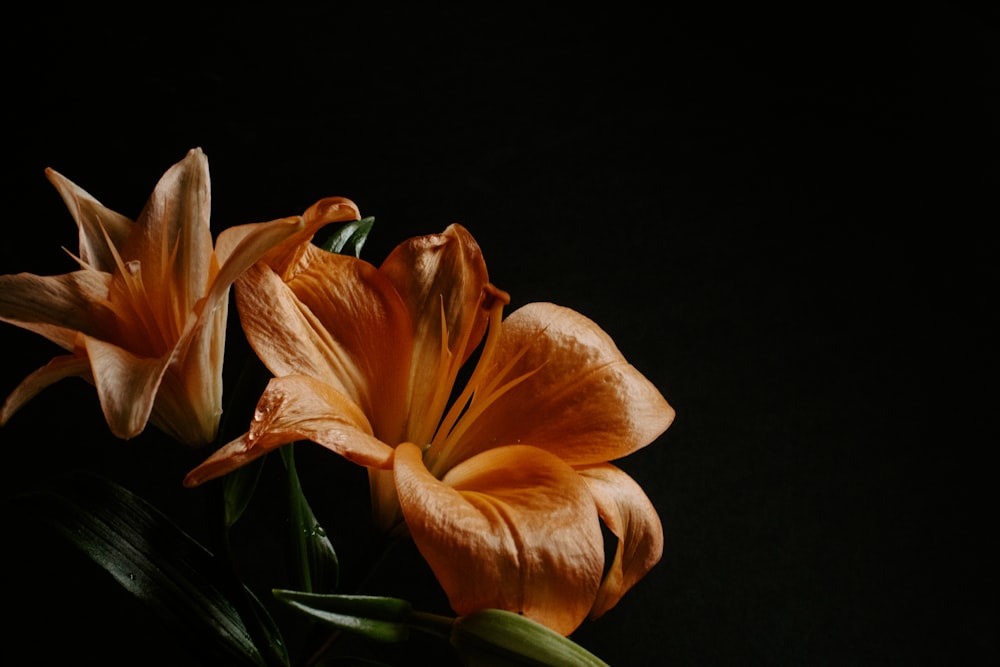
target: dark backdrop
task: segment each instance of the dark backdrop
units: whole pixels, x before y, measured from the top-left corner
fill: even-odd
[[[994,224],[973,206],[995,189],[997,16],[943,3],[785,8],[636,9],[620,4],[562,11],[481,6],[435,12],[332,2],[218,9],[171,4],[144,9],[38,5],[7,25],[3,61],[6,211],[0,273],[70,271],[76,228],[42,169],[51,165],[116,210],[134,218],[162,172],[196,145],[207,152],[212,175],[213,229],[298,213],[321,196],[346,195],[377,220],[364,255],[376,263],[399,241],[461,221],[478,238],[494,282],[512,294],[513,306],[544,299],[575,308],[599,322],[677,409],[677,421],[657,443],[619,463],[643,485],[660,513],[666,534],[664,559],[613,611],[574,638],[614,665],[938,665],[950,653],[966,665],[997,660],[996,576],[987,551],[990,470],[979,457],[995,428],[986,429],[991,402],[974,381],[938,379],[938,367],[988,377],[995,366],[976,346],[988,342],[995,246],[976,226]],[[6,604],[4,651],[36,657],[11,664],[49,664],[87,659],[153,664],[195,664],[180,642],[100,571],[33,526],[12,525],[4,535]],[[61,472],[85,467],[105,472],[145,495],[199,534],[201,496],[178,485],[196,459],[151,430],[128,444],[108,436],[92,388],[71,379],[44,391],[0,432],[6,495]],[[347,576],[364,564],[350,552],[365,482],[322,452],[299,448],[309,463],[304,481],[320,515],[341,546]],[[56,353],[45,340],[5,325],[1,394]],[[258,538],[252,560],[270,562],[274,539],[264,531]],[[426,573],[417,571],[399,589],[427,584]],[[282,574],[254,573],[266,587]],[[229,353],[246,352],[234,335]]]

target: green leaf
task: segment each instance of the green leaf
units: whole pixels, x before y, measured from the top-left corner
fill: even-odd
[[[335,550],[324,529],[315,516],[304,495],[294,462],[294,443],[281,448],[282,457],[286,467],[290,509],[290,528],[292,532],[292,548],[295,556],[293,569],[297,577],[299,587],[308,592],[328,592],[336,590],[338,584],[339,564]]]
[[[388,597],[349,595],[326,595],[279,589],[275,589],[273,593],[277,599],[297,610],[339,629],[357,634],[379,642],[395,643],[409,639],[409,621],[412,615],[412,605],[406,600]]]
[[[248,507],[256,488],[267,458],[266,456],[254,460],[227,474],[222,479],[224,510],[224,525],[231,528],[242,516]]]
[[[104,569],[127,590],[151,606],[162,619],[177,632],[182,643],[197,638],[239,664],[265,665],[264,659],[252,641],[244,623],[224,591],[227,574],[211,553],[143,499],[111,481],[89,473],[78,473],[59,479],[59,485],[47,486],[17,499],[25,514],[52,527]]]
[[[330,252],[341,254],[349,254],[359,257],[363,246],[372,228],[374,221],[374,217],[367,217],[360,220],[347,223],[338,228],[320,247]]]
[[[452,627],[451,643],[461,657],[464,665],[478,667],[506,667],[523,666],[546,667],[608,667],[606,663],[568,638],[537,622],[515,613],[497,609],[483,609],[456,619]]]
[[[251,614],[254,622],[251,633],[259,645],[265,646],[267,650],[266,657],[269,663],[289,667],[290,659],[279,629],[267,609],[249,588],[241,585],[244,603],[241,608],[244,614]]]
[[[251,354],[246,358],[223,415],[220,431],[220,445],[246,432],[254,414],[256,404],[272,376],[270,372],[255,354]],[[231,527],[238,521],[248,507],[256,488],[267,457],[265,456],[251,462],[224,476],[222,480],[224,499],[224,526]]]
[[[223,520],[226,527],[232,527],[242,516],[249,505],[258,484],[263,468],[268,457],[264,456],[254,460],[227,474],[221,480],[223,491],[224,515]]]

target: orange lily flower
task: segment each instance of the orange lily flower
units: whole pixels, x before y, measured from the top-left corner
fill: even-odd
[[[95,385],[108,426],[114,435],[127,440],[141,433],[149,421],[181,442],[197,447],[215,440],[221,413],[222,369],[229,290],[236,277],[271,248],[305,226],[299,217],[233,227],[220,233],[214,248],[209,227],[210,189],[207,157],[196,147],[162,176],[136,222],[103,206],[95,198],[56,171],[47,168],[46,175],[62,196],[79,229],[79,269],[61,276],[40,276],[27,273],[0,276],[0,319],[46,337],[70,353],[55,358],[21,382],[0,409],[0,426],[6,423],[17,410],[47,386],[65,377],[78,376]],[[348,202],[341,208],[339,220],[353,219],[358,209]]]
[[[582,314],[548,303],[529,304],[502,318],[509,297],[490,283],[479,247],[465,228],[452,224],[443,233],[414,238],[400,244],[378,268],[357,258],[326,252],[307,242],[273,251],[238,279],[236,293],[241,320],[251,345],[275,376],[263,394],[248,432],[218,450],[184,478],[188,487],[222,475],[280,446],[296,440],[310,440],[369,468],[374,517],[383,530],[407,530],[460,615],[488,607],[521,613],[568,635],[587,617],[601,616],[662,557],[663,533],[657,513],[639,485],[611,463],[651,443],[669,426],[675,413],[657,389],[626,361],[609,336]],[[618,538],[618,548],[605,575],[601,519]],[[458,372],[478,349],[480,354],[462,393],[451,402]]]

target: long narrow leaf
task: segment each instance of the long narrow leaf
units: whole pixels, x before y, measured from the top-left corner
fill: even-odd
[[[178,632],[182,644],[199,637],[199,645],[210,646],[238,664],[265,665],[264,660],[252,641],[238,613],[223,591],[225,587],[219,583],[225,580],[213,555],[142,498],[109,480],[87,473],[77,473],[58,480],[58,485],[52,485],[21,497],[17,501],[26,514],[52,527],[104,569],[127,590],[151,606],[164,622]]]
[[[243,515],[250,503],[256,490],[265,464],[268,457],[264,456],[248,463],[224,476],[221,480],[223,491],[224,513],[223,521],[226,527],[232,527]]]
[[[245,361],[223,417],[220,429],[223,443],[238,436],[246,431],[251,421],[256,403],[271,377],[271,373],[255,355],[250,354]],[[226,475],[222,480],[224,492],[224,522],[227,527],[233,526],[241,517],[249,505],[255,493],[267,456],[255,460]]]
[[[535,621],[515,613],[499,609],[482,609],[456,619],[451,630],[451,643],[466,665],[488,665],[496,667],[609,667],[605,662],[570,639]]]
[[[294,557],[293,570],[296,575],[299,587],[308,592],[327,593],[337,589],[339,574],[339,563],[335,550],[324,529],[315,516],[303,492],[294,461],[294,453],[295,443],[281,448],[282,458],[286,467],[289,498],[291,539]]]
[[[409,638],[410,624],[413,612],[411,604],[403,599],[386,597],[345,595],[324,595],[278,589],[272,591],[278,600],[303,613],[339,629],[360,635],[379,642],[390,643],[402,642]]]

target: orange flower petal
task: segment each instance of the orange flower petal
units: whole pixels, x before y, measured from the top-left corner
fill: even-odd
[[[88,193],[54,170],[50,168],[45,170],[46,176],[56,188],[79,228],[79,252],[80,258],[88,268],[113,274],[116,264],[111,246],[121,247],[135,226],[131,219],[105,207]]]
[[[10,417],[26,403],[48,386],[66,377],[79,376],[90,380],[90,367],[89,362],[85,357],[72,355],[65,355],[54,358],[44,366],[27,376],[14,390],[5,401],[0,411],[0,426],[6,424]]]
[[[73,349],[78,331],[88,335],[103,337],[110,335],[112,330],[107,323],[113,319],[113,315],[106,306],[110,279],[110,275],[84,270],[57,276],[40,276],[26,273],[0,276],[0,320],[40,334],[67,350]]]
[[[483,308],[484,291],[489,281],[481,250],[469,232],[459,225],[453,223],[442,233],[411,238],[397,246],[378,269],[390,280],[405,302],[412,317],[414,348],[409,381],[411,401],[406,436],[415,442],[430,442],[448,400],[459,369],[483,338],[489,314]]]
[[[107,423],[115,436],[124,439],[135,437],[143,430],[149,418],[161,379],[170,359],[170,354],[160,358],[145,358],[139,357],[115,345],[89,337],[84,337],[84,346],[91,365],[94,382]],[[183,414],[174,416],[181,419],[188,417]],[[169,427],[169,418],[162,421]]]
[[[602,584],[590,616],[597,618],[616,605],[623,595],[649,571],[661,559],[664,541],[662,526],[656,510],[642,489],[631,477],[615,466],[606,464],[577,469],[589,485],[601,517],[609,529],[619,540],[614,558]]]
[[[262,223],[255,223],[236,226],[228,228],[219,234],[215,248],[216,257],[220,267],[219,274],[215,277],[212,287],[212,292],[222,294],[215,294],[214,298],[221,298],[227,295],[227,291],[240,275],[280,242],[303,230],[304,226],[301,217],[295,216]],[[210,292],[209,301],[214,299]]]
[[[198,486],[206,482],[224,475],[264,455],[281,444],[277,444],[273,447],[254,446],[255,443],[248,439],[248,432],[222,446],[186,475],[183,481],[183,486],[190,488]]]
[[[31,330],[80,355],[78,344],[91,356],[92,376],[110,427],[117,436],[128,438],[140,433],[148,419],[186,444],[198,445],[213,441],[221,412],[222,376],[229,288],[240,273],[284,239],[330,220],[356,217],[357,208],[347,200],[322,200],[303,216],[224,230],[214,250],[209,226],[210,188],[207,158],[197,147],[162,175],[136,223],[108,209],[82,189],[51,169],[45,172],[69,208],[79,228],[81,271],[61,276],[45,277],[23,274],[0,277],[0,319]],[[19,404],[52,374],[46,370],[29,379],[9,405]]]
[[[269,251],[264,260],[281,278],[288,278],[303,268],[300,264],[303,256],[312,245],[311,240],[318,231],[325,226],[337,222],[345,222],[360,219],[360,210],[354,202],[344,197],[328,197],[315,202],[299,218],[303,225],[302,229]]]
[[[327,448],[360,465],[386,468],[392,460],[392,448],[373,437],[365,416],[351,400],[331,387],[306,376],[294,375],[272,379],[259,400],[254,419],[249,432],[223,446],[187,475],[184,481],[185,486],[194,486],[227,473],[283,445],[300,440],[308,440]]]
[[[150,419],[162,429],[175,435],[181,442],[194,446],[203,446],[216,440],[222,408],[223,379],[222,368],[228,319],[228,301],[225,292],[216,302],[203,310],[175,347],[167,371],[163,377]],[[164,427],[161,415],[168,418],[169,427]]]
[[[119,248],[122,258],[139,261],[147,298],[153,311],[158,313],[160,322],[177,321],[193,311],[197,302],[205,295],[213,270],[213,243],[210,228],[210,183],[207,157],[199,148],[189,151],[183,160],[171,166],[159,180],[137,220],[137,228]]]
[[[243,272],[276,244],[303,228],[302,218],[294,217],[269,222],[244,225],[227,229],[219,237],[216,248],[216,257],[221,266],[176,344],[168,371],[165,376],[151,416],[152,421],[162,428],[159,415],[189,415],[185,420],[171,420],[171,427],[164,430],[177,436],[180,441],[194,445],[203,445],[215,440],[221,410],[223,381],[221,360],[224,354],[228,311],[228,298],[231,285]]]
[[[603,541],[594,501],[581,477],[558,458],[536,448],[520,446],[501,447],[483,453],[452,469],[440,482],[427,471],[417,446],[406,442],[396,448],[394,471],[401,507],[414,542],[434,572],[456,612],[463,615],[482,608],[499,608],[520,613],[568,636],[588,614],[597,593],[603,566]]]
[[[355,258],[326,252],[312,245],[305,248],[296,273],[285,282],[263,262],[252,267],[237,281],[236,294],[241,320],[249,341],[258,355],[275,376],[303,374],[317,379],[345,394],[357,403],[370,418],[375,435],[388,442],[399,442],[405,411],[410,348],[410,321],[404,305],[392,285],[371,265]]]
[[[519,309],[504,320],[494,356],[468,414],[461,423],[462,430],[448,455],[448,461],[460,460],[499,443],[517,443],[537,446],[557,455],[573,466],[616,460],[652,442],[670,425],[675,412],[652,383],[627,362],[611,338],[596,323],[570,309],[546,303],[531,303]],[[518,383],[502,394],[495,389],[515,379]]]

